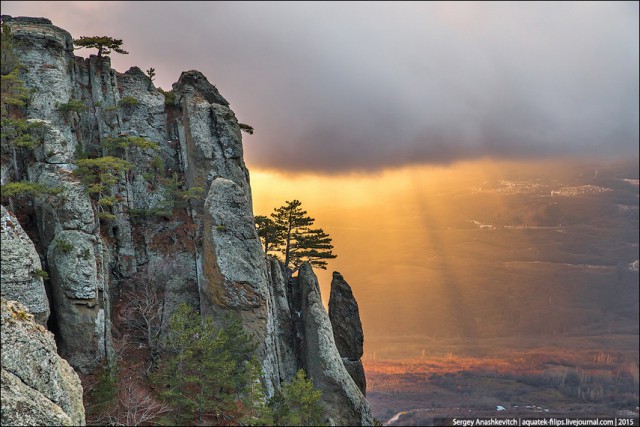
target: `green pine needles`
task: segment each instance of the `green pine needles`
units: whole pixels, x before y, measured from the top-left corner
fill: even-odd
[[[73,42],[77,49],[84,48],[93,48],[98,49],[97,55],[98,57],[107,56],[113,51],[122,54],[129,54],[121,46],[123,42],[121,39],[117,39],[107,36],[82,36],[78,39],[74,39]]]
[[[42,184],[26,181],[21,181],[19,182],[11,182],[1,186],[1,190],[2,198],[25,197],[31,197],[47,195],[59,195],[64,190],[61,188],[55,188]]]
[[[180,424],[227,423],[246,425],[261,425],[310,426],[323,424],[322,410],[319,401],[321,394],[301,369],[291,382],[284,384],[272,399],[267,401],[263,384],[260,364],[254,353],[256,349],[255,341],[243,328],[239,316],[227,316],[218,328],[210,317],[203,317],[185,302],[176,308],[171,318],[169,331],[165,344],[165,355],[160,359],[154,379],[161,398],[172,407],[173,422]]]
[[[156,379],[162,390],[162,396],[172,407],[176,421],[188,423],[195,421],[201,425],[205,419],[221,421],[223,414],[231,414],[238,410],[237,403],[241,401],[241,396],[247,394],[246,388],[255,385],[255,368],[251,366],[251,356],[256,347],[252,339],[242,328],[241,321],[228,317],[223,328],[216,327],[211,318],[201,316],[188,305],[183,303],[176,308],[170,321],[170,330],[166,342],[167,353],[160,363]],[[265,397],[255,396],[256,400]]]
[[[112,220],[117,217],[107,210],[116,203],[117,199],[109,193],[112,186],[118,183],[120,176],[133,167],[130,162],[113,156],[108,156],[93,159],[79,159],[76,163],[77,167],[73,172],[76,177],[78,177],[87,190],[88,193],[96,203],[97,211],[97,217],[101,219]]]
[[[319,426],[324,425],[323,416],[323,412],[319,402],[322,392],[315,388],[311,380],[306,378],[305,371],[301,368],[291,382],[284,384],[280,390],[276,392],[270,403],[274,414],[275,425],[282,426]]]
[[[306,261],[319,268],[326,269],[328,259],[332,259],[337,257],[332,251],[332,238],[320,228],[311,228],[316,220],[308,216],[306,211],[301,208],[301,201],[293,200],[278,208],[268,217],[259,215],[255,217],[256,227],[266,255],[271,251],[282,255],[286,268],[295,271]]]

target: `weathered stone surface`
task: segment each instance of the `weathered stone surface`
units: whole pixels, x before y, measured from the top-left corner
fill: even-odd
[[[178,82],[175,86],[174,89],[181,92],[186,93],[190,92],[202,96],[209,104],[220,104],[224,106],[229,106],[229,104],[219,92],[215,86],[213,86],[201,72],[195,70],[191,70],[182,73]]]
[[[66,298],[79,300],[96,300],[98,290],[97,271],[94,249],[94,236],[74,230],[64,230],[59,232],[49,246],[48,257],[51,271],[52,279],[63,292]]]
[[[228,310],[238,311],[243,317],[245,326],[255,334],[258,341],[264,343],[267,317],[267,287],[266,266],[251,211],[244,193],[238,185],[228,179],[218,178],[213,181],[205,203],[203,250],[202,261],[203,272],[200,278],[200,290],[202,295],[201,306],[207,314],[216,314]]]
[[[285,280],[283,276],[283,266],[278,260],[272,257],[268,257],[267,262],[269,283],[268,288],[269,297],[268,301],[269,313],[266,338],[266,359],[263,365],[267,379],[272,379],[267,382],[268,394],[271,396],[280,383],[291,381],[299,368],[295,353],[295,335],[287,293]]]
[[[56,314],[61,354],[82,372],[89,372],[110,353],[110,290],[117,290],[137,273],[158,271],[158,265],[175,267],[164,283],[164,330],[175,306],[182,302],[200,306],[202,313],[219,319],[228,312],[238,313],[261,346],[259,350],[269,397],[282,381],[289,381],[302,366],[321,389],[328,422],[335,424],[371,424],[370,408],[347,371],[347,367],[356,379],[359,367],[342,360],[335,343],[329,319],[320,300],[315,276],[308,265],[300,273],[300,288],[283,276],[281,267],[276,260],[266,261],[254,226],[249,175],[244,163],[241,133],[235,114],[215,87],[199,71],[184,72],[174,87],[175,101],[166,106],[164,96],[138,67],[121,74],[112,69],[109,57],[74,58],[70,35],[44,20],[8,20],[19,42],[19,56],[26,68],[24,75],[26,87],[35,91],[26,109],[28,118],[43,121],[43,146],[35,148],[35,162],[19,159],[18,165],[30,165],[21,171],[8,162],[1,164],[0,181],[25,179],[64,189],[64,198],[36,198],[35,210],[40,240],[51,278],[51,298]],[[121,155],[134,164],[109,190],[119,202],[110,210],[117,219],[99,222],[94,216],[95,206],[72,172],[81,150],[95,157],[107,155],[106,137],[140,136],[159,144],[159,150],[132,148]],[[173,209],[193,187],[203,187],[206,201],[190,199],[187,207]],[[86,111],[62,113],[56,105],[71,100],[83,100]],[[122,105],[123,97],[135,98],[135,105]]]
[[[329,315],[337,348],[348,371],[362,392],[366,394],[366,382],[363,365],[360,360],[363,354],[363,350],[364,336],[357,302],[348,283],[344,279],[340,273],[334,271],[331,286],[331,290],[329,302]]]
[[[70,71],[74,62],[72,37],[68,32],[53,25],[42,22],[19,19],[13,19],[8,22],[14,38],[20,42],[15,43],[23,69],[21,75],[26,87],[33,90],[29,102],[27,113],[29,118],[47,120],[61,132],[65,140],[69,141],[71,147],[75,147],[75,138],[70,129],[65,123],[66,116],[57,111],[58,104],[64,103],[72,98],[72,83]]]
[[[62,189],[61,197],[57,198],[49,197],[38,197],[35,201],[35,207],[38,220],[38,230],[42,240],[43,246],[47,247],[56,235],[65,230],[76,230],[90,235],[96,232],[97,226],[92,205],[86,190],[78,180],[73,176],[71,164],[67,167],[60,165],[43,165],[39,174],[38,183],[53,188],[58,188]]]
[[[373,425],[373,420],[369,404],[360,390],[356,385],[344,366],[341,359],[335,343],[330,321],[322,303],[317,279],[309,263],[303,263],[299,270],[298,282],[302,295],[302,305],[301,309],[304,328],[303,359],[303,366],[308,375],[322,392],[321,403],[325,412],[326,421],[331,425]]]
[[[366,396],[366,377],[364,367],[362,361],[359,359],[354,361],[346,358],[342,358],[342,362],[346,369],[349,374],[364,396]]]
[[[18,302],[2,300],[1,304],[2,380],[2,425],[85,425],[85,417],[82,396],[82,386],[77,375],[65,360],[58,356],[53,335],[43,327],[35,323],[32,315],[27,312],[27,308]]]
[[[150,162],[155,156],[160,155],[165,160],[170,161],[176,151],[167,144],[167,114],[165,110],[165,97],[153,84],[147,75],[139,67],[133,67],[124,73],[117,75],[118,88],[122,94],[122,98],[127,97],[132,98],[138,103],[134,105],[121,107],[122,113],[122,123],[119,131],[121,135],[139,136],[158,144],[159,150],[148,149],[144,150],[140,149],[133,150],[137,157],[130,159],[135,162]]]
[[[110,343],[108,321],[105,317],[105,308],[103,281],[100,277],[97,261],[101,255],[101,241],[94,236],[74,230],[63,230],[57,234],[49,246],[47,257],[49,262],[53,304],[58,320],[58,329],[60,340],[60,353],[75,367],[84,373],[90,372],[108,353],[106,346]]]
[[[226,178],[236,183],[243,190],[251,209],[251,197],[248,172],[244,164],[241,134],[235,115],[226,102],[222,102],[214,96],[210,85],[201,73],[194,71],[182,73],[180,80],[174,86],[176,101],[182,112],[177,128],[180,146],[182,166],[189,187],[203,187],[207,192],[213,180],[218,177]]]
[[[27,386],[18,377],[3,369],[1,371],[1,390],[2,394],[1,421],[1,425],[22,426],[51,425],[52,426],[72,426],[76,424],[71,419],[60,407],[49,400],[43,394],[36,390]]]
[[[24,68],[21,75],[26,87],[32,91],[25,113],[32,122],[39,122],[43,144],[35,150],[36,163],[22,161],[30,165],[27,171],[10,171],[31,181],[65,190],[60,197],[36,197],[35,209],[38,231],[50,274],[52,306],[56,310],[57,328],[60,332],[60,351],[76,367],[88,373],[107,354],[105,348],[110,346],[109,338],[110,320],[104,313],[109,312],[108,287],[110,261],[104,258],[108,251],[101,239],[91,203],[86,191],[72,174],[77,158],[77,147],[82,146],[85,151],[100,141],[98,124],[102,122],[92,103],[109,100],[115,103],[117,88],[114,75],[108,58],[90,59],[74,58],[72,38],[69,33],[43,20],[11,19],[9,24],[16,41],[16,52]],[[71,100],[82,100],[86,108],[84,112],[61,112],[58,106]],[[55,243],[62,240],[70,242],[76,250],[65,253],[56,249]]]
[[[16,218],[2,206],[0,219],[1,239],[1,267],[0,286],[2,298],[18,301],[28,307],[40,324],[45,325],[50,314],[49,303],[42,278],[36,275],[37,270],[43,271],[41,262],[33,243],[23,229]]]
[[[34,151],[35,156],[38,161],[45,163],[66,165],[72,163],[75,159],[75,147],[67,139],[69,135],[65,136],[63,132],[57,127],[47,120],[33,119],[29,119],[28,122],[31,126],[37,126],[31,133],[34,138],[42,140],[42,145],[37,147]]]
[[[351,288],[340,273],[334,272],[332,277],[331,288],[329,303],[329,316],[333,330],[336,345],[341,356],[353,360],[357,360],[361,358],[363,354],[363,348],[364,336],[357,302],[353,295]]]

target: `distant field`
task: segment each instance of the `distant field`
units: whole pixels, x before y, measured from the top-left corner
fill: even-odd
[[[637,163],[630,168],[554,170],[546,174],[512,171],[466,188],[425,194],[420,206],[424,227],[405,234],[406,248],[386,255],[395,261],[371,272],[367,286],[376,291],[362,295],[365,330],[365,362],[368,396],[377,419],[397,425],[431,425],[437,417],[553,416],[626,417],[638,418],[639,312],[639,224]],[[435,211],[435,206],[446,206],[444,213]],[[392,233],[379,240],[393,239]]]
[[[433,419],[440,417],[475,417],[508,416],[530,417],[547,416],[596,417],[638,417],[638,335],[619,335],[604,337],[567,337],[562,340],[537,341],[531,340],[496,339],[473,343],[450,341],[429,345],[424,357],[412,359],[378,360],[366,360],[367,396],[372,405],[374,416],[384,422],[404,411],[392,424],[397,425],[432,425]],[[416,345],[414,340],[405,343],[410,347]],[[496,411],[498,406],[504,407],[505,411]],[[401,341],[392,346],[402,346]]]

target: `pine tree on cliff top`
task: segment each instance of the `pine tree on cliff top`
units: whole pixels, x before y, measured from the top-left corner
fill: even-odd
[[[123,41],[119,39],[115,39],[107,36],[82,36],[78,39],[73,40],[74,45],[78,46],[78,49],[83,48],[94,48],[98,49],[98,57],[110,54],[112,50],[121,54],[127,54],[129,53],[121,48]]]

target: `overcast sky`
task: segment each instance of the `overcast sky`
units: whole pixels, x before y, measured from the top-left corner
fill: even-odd
[[[419,163],[437,164],[486,156],[516,159],[564,155],[638,156],[639,77],[638,2],[569,3],[353,2],[30,2],[2,1],[2,13],[17,16],[45,16],[77,38],[82,35],[107,35],[123,39],[128,55],[112,54],[112,66],[122,73],[133,65],[156,68],[156,84],[168,90],[184,70],[199,69],[225,96],[241,122],[253,125],[257,133],[244,139],[248,161],[254,166],[291,171],[338,172],[375,170]]]

